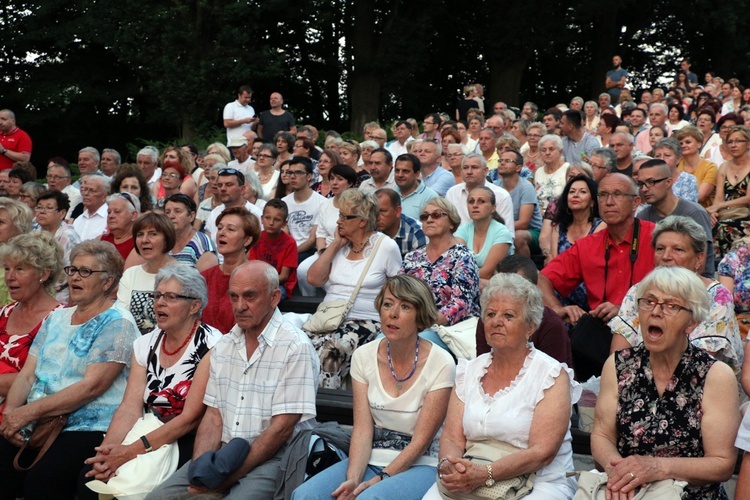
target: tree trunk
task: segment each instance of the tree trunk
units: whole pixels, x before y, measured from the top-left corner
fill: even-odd
[[[366,72],[357,71],[351,79],[350,97],[351,101],[351,119],[350,130],[358,136],[363,129],[364,123],[378,119],[380,104],[381,75],[371,72]]]
[[[510,60],[506,58],[493,57],[489,57],[490,82],[488,95],[491,96],[492,102],[485,102],[486,115],[491,114],[494,102],[503,101],[510,105],[514,105],[521,107],[522,103],[519,102],[519,98],[522,76],[528,61],[529,53],[517,53],[517,57]]]

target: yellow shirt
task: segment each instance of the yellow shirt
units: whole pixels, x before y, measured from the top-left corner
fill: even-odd
[[[704,201],[699,203],[705,208],[708,208],[713,203],[715,191],[716,181],[718,170],[716,164],[708,160],[701,158],[700,162],[693,173],[696,178],[699,189],[702,183],[708,183],[714,186],[714,190]],[[686,171],[684,168],[684,158],[678,164],[677,168],[681,171]]]

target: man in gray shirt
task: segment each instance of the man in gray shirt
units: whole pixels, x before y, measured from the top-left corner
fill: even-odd
[[[582,115],[580,111],[572,110],[568,110],[563,113],[560,123],[560,127],[563,137],[562,141],[563,145],[563,153],[565,161],[573,165],[586,161],[594,150],[600,147],[599,141],[593,136],[587,133],[583,127]]]

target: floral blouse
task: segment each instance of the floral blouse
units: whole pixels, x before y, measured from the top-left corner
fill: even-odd
[[[710,302],[710,308],[709,317],[692,331],[689,336],[692,345],[712,354],[715,358],[728,364],[733,370],[738,378],[744,357],[742,342],[734,312],[734,306],[731,292],[718,282],[713,282],[707,290]],[[618,316],[612,319],[609,324],[614,334],[620,334],[634,347],[643,342],[640,330],[638,310],[636,302],[636,284],[627,293],[621,305]]]
[[[718,275],[732,278],[734,282],[734,293],[733,293],[735,312],[738,314],[750,312],[750,246],[743,246],[729,253],[722,259],[718,267]]]
[[[405,256],[402,264],[400,273],[421,279],[427,283],[435,298],[437,309],[447,318],[449,326],[468,318],[479,316],[479,277],[477,265],[473,254],[469,248],[462,244],[456,244],[449,249],[433,263],[428,257],[426,247],[412,251]]]
[[[658,394],[649,360],[649,353],[642,344],[634,348],[619,351],[614,355],[618,384],[617,429],[618,434],[617,449],[622,456],[638,455],[660,457],[684,458],[704,456],[701,427],[703,413],[702,400],[705,381],[709,370],[715,361],[706,353],[692,345],[688,346],[662,396]],[[721,483],[712,483],[703,487],[688,485],[685,489],[686,498],[717,499],[728,499]]]
[[[161,330],[157,328],[150,333],[137,339],[134,344],[134,352],[137,364],[147,367],[147,383],[144,392],[144,406],[147,410],[153,409],[154,413],[162,419],[167,419],[178,415],[182,412],[197,366],[205,355],[222,336],[221,331],[202,323],[198,327],[189,345],[185,350],[179,361],[167,368],[163,367],[160,362],[162,338],[154,348],[154,343],[159,339]],[[153,347],[154,355],[148,358]]]

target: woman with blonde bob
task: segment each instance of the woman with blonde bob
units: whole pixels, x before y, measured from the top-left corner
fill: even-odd
[[[534,347],[529,340],[541,322],[544,310],[542,295],[538,288],[520,275],[503,273],[494,276],[482,294],[481,303],[486,339],[493,350],[470,361],[460,360],[456,372],[456,383],[452,392],[439,449],[438,482],[423,498],[440,499],[439,489],[454,494],[470,493],[482,486],[491,486],[494,482],[532,474],[536,475],[533,490],[527,499],[571,499],[575,490],[575,480],[565,476],[573,468],[570,424],[571,406],[580,398],[581,388],[573,379],[572,370]],[[483,457],[489,461],[470,460],[469,456]]]
[[[395,276],[388,279],[375,300],[375,306],[379,312],[384,337],[357,349],[352,357],[352,372],[354,396],[354,425],[348,459],[334,465],[304,484],[294,492],[293,499],[329,499],[333,496],[340,498],[421,498],[434,482],[438,440],[436,435],[445,417],[455,371],[454,362],[449,354],[419,337],[418,333],[434,323],[438,315],[431,292],[423,281],[407,276]]]
[[[737,385],[733,370],[689,342],[689,334],[709,316],[709,300],[705,285],[696,273],[680,267],[658,267],[641,281],[636,292],[643,342],[635,347],[616,351],[604,364],[591,441],[594,460],[603,466],[607,475],[607,495],[615,500],[631,498],[636,488],[656,481],[673,479],[687,482],[684,498],[727,499],[722,483],[731,477],[737,458],[734,442],[740,420]]]

